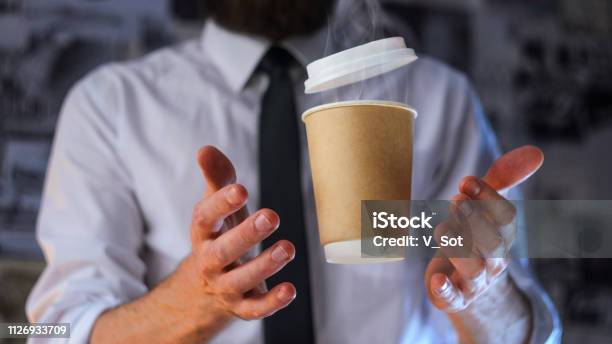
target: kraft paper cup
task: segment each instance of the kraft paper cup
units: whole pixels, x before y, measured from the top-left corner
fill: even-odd
[[[397,261],[404,258],[362,257],[361,246],[361,200],[409,200],[411,196],[413,124],[417,112],[403,103],[369,100],[329,103],[307,110],[302,116],[306,128],[315,197],[320,240],[328,263],[363,263]]]

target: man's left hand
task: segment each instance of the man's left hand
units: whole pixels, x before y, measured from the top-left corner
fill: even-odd
[[[427,270],[426,280],[431,300],[436,307],[447,312],[455,312],[463,310],[491,288],[499,277],[506,278],[504,272],[508,263],[507,255],[516,235],[516,227],[515,223],[516,209],[513,204],[482,180],[475,177],[465,177],[460,184],[460,194],[454,196],[450,205],[452,218],[442,223],[436,227],[434,234],[437,239],[444,235],[460,235],[471,238],[471,251],[466,253],[439,251],[435,258],[431,261]]]
[[[517,232],[516,221],[516,209],[513,204],[500,194],[501,190],[506,190],[522,182],[539,169],[543,162],[543,154],[537,147],[524,146],[506,154],[494,162],[484,178],[466,177],[459,183],[459,194],[453,197],[450,206],[451,218],[438,225],[433,234],[438,241],[443,235],[454,236],[460,235],[469,238],[469,252],[446,248],[440,249],[429,264],[425,276],[425,282],[430,300],[438,308],[446,312],[456,329],[462,343],[467,342],[485,343],[489,342],[522,343],[529,339],[531,332],[531,312],[528,302],[505,271],[509,263],[508,255]]]

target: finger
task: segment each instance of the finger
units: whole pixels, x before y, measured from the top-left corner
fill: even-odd
[[[479,200],[478,204],[484,208],[491,220],[500,225],[506,225],[512,223],[516,216],[516,209],[512,203],[507,200],[486,183],[476,177],[470,176],[462,179],[459,189],[461,193],[466,195],[473,200]]]
[[[215,265],[219,268],[225,267],[235,261],[247,252],[253,246],[257,244],[274,232],[278,228],[280,220],[277,214],[273,211],[269,209],[262,209],[251,216],[237,226],[219,236],[213,243],[210,251],[212,255],[211,263]]]
[[[466,308],[465,299],[460,291],[444,273],[435,273],[431,276],[430,283],[430,298],[435,307],[447,312],[456,312]]]
[[[253,289],[266,279],[276,273],[280,270],[295,257],[295,248],[291,243],[285,240],[281,240],[261,253],[259,256],[245,264],[239,266],[233,269],[221,276],[219,282],[223,285],[227,285],[229,289],[240,293],[244,293]]]
[[[471,237],[472,233],[462,229],[461,225],[456,218],[452,216],[439,224],[434,229],[434,240],[439,244],[434,248],[439,248],[445,257],[470,257],[474,245]]]
[[[470,202],[473,205],[477,205],[485,209],[488,218],[495,223],[499,225],[498,232],[504,242],[506,251],[508,251],[513,242],[516,235],[516,222],[515,220],[517,211],[515,206],[510,202],[481,180],[474,177],[465,177],[460,184],[460,191],[469,197],[474,200],[483,200]]]
[[[450,207],[451,213],[457,220],[460,224],[462,228],[462,232],[469,232],[470,236],[473,240],[476,249],[482,254],[483,258],[492,258],[496,257],[503,258],[506,254],[506,248],[505,243],[499,231],[500,226],[498,224],[491,222],[484,212],[478,201],[471,201],[464,193],[453,197]]]
[[[216,148],[212,146],[204,146],[198,151],[197,156],[198,163],[200,167],[206,182],[206,196],[210,195],[227,185],[235,183],[236,179],[236,173],[233,165],[229,159],[220,151]]]
[[[472,253],[471,258],[449,258],[449,260],[461,278],[459,287],[463,293],[469,296],[476,295],[486,288],[487,282],[487,277],[486,262],[476,253]]]
[[[540,168],[544,160],[544,156],[541,150],[534,146],[523,146],[505,154],[494,162],[483,179],[486,183],[490,185],[499,192],[501,192],[519,184],[528,178]]]
[[[433,274],[438,273],[442,273],[447,275],[451,275],[454,270],[454,268],[448,259],[441,250],[437,250],[428,265],[425,274],[425,279],[426,283],[429,283]],[[431,285],[428,284],[425,286],[429,289]]]
[[[244,186],[237,184],[233,184],[224,187],[216,192],[211,194],[198,203],[194,209],[192,224],[192,231],[193,237],[197,240],[204,240],[210,238],[213,234],[218,232],[221,228],[225,219],[242,208],[248,199],[248,193]]]
[[[464,225],[464,232],[469,231],[473,239],[474,249],[478,251],[484,260],[487,274],[487,281],[491,280],[503,272],[507,266],[507,262],[506,258],[511,242],[504,240],[499,231],[498,226],[490,222],[482,213],[479,207],[474,207],[474,202],[467,200],[465,195],[453,196],[452,214],[462,220],[457,221]]]
[[[296,296],[296,291],[294,286],[288,282],[277,285],[265,294],[259,294],[248,297],[238,302],[234,310],[235,314],[242,319],[247,320],[251,320],[260,319],[271,315],[290,304]]]

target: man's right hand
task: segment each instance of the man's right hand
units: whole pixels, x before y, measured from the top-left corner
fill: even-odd
[[[292,260],[295,254],[294,246],[286,240],[280,240],[253,259],[241,264],[237,261],[256,245],[273,233],[279,227],[279,216],[271,209],[262,209],[247,217],[247,213],[245,205],[248,197],[247,191],[242,185],[234,184],[236,176],[231,162],[220,151],[208,145],[198,152],[198,160],[207,184],[206,196],[194,208],[191,229],[192,255],[184,263],[190,265],[191,274],[198,298],[210,297],[214,304],[214,308],[226,314],[248,320],[261,318],[272,314],[288,305],[296,295],[295,287],[289,282],[281,283],[269,291],[265,291],[265,279],[276,273]],[[203,311],[208,313],[211,309],[206,307]]]
[[[280,283],[267,292],[264,280],[276,273],[292,260],[295,254],[295,247],[287,240],[280,240],[253,259],[245,261],[241,259],[252,248],[273,233],[279,226],[279,216],[271,209],[262,209],[249,216],[245,206],[248,196],[246,189],[235,182],[236,177],[234,167],[226,156],[214,147],[205,146],[198,153],[198,161],[207,184],[206,193],[201,201],[194,208],[191,227],[192,252],[182,261],[177,270],[150,292],[139,299],[102,314],[96,323],[91,342],[106,341],[105,329],[114,331],[113,342],[146,337],[161,341],[195,342],[210,339],[227,325],[235,317],[248,320],[266,317],[287,306],[296,296],[295,286],[288,282]],[[125,332],[125,336],[118,336],[117,327],[129,327],[130,318],[140,316],[140,321]],[[151,322],[143,323],[142,317],[150,318]]]

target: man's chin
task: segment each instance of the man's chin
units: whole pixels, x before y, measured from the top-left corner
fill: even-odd
[[[333,11],[336,0],[296,0],[292,1],[280,0],[225,0],[223,1],[205,1],[208,13],[218,24],[229,30],[242,33],[264,37],[274,41],[280,41],[290,37],[308,35],[323,27]]]

